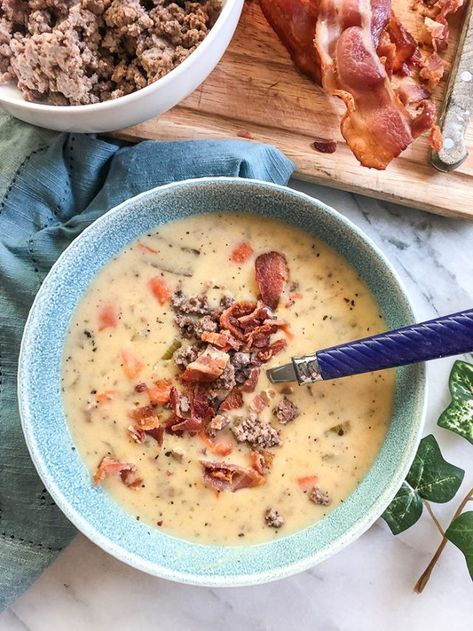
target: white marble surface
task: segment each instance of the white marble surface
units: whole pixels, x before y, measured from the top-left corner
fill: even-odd
[[[274,583],[255,587],[216,590],[175,584],[145,575],[117,561],[80,536],[18,601],[0,616],[0,631],[90,631],[117,631],[162,629],[168,631],[241,631],[265,631],[296,628],[300,631],[395,631],[410,628],[433,631],[465,631],[473,628],[473,589],[461,553],[449,543],[422,596],[413,593],[412,588],[439,543],[439,535],[425,513],[420,522],[408,532],[394,538],[381,520],[356,542],[331,559],[303,574]],[[320,187],[294,183],[296,187],[332,205],[360,226],[384,251],[402,276],[416,307],[418,320],[471,307],[473,302],[472,258],[473,225],[443,218]],[[465,468],[470,466],[460,493],[473,485],[473,446],[434,425],[439,413],[448,401],[447,376],[453,360],[445,359],[429,365],[429,403],[425,433],[432,431],[438,436],[447,459]],[[436,507],[440,520],[445,524],[455,508],[455,504]]]

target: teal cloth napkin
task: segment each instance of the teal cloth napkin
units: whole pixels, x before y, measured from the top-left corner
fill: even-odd
[[[35,294],[51,266],[60,254],[83,229],[109,209],[135,194],[172,181],[207,176],[235,176],[260,179],[285,184],[293,171],[294,165],[274,147],[241,141],[142,142],[132,147],[90,136],[52,132],[27,125],[0,112],[0,611],[22,593],[74,537],[76,530],[55,505],[36,473],[28,453],[21,430],[16,397],[17,360],[24,324]]]

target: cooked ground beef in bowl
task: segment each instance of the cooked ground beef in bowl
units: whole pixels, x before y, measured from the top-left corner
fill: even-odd
[[[84,105],[117,98],[149,85],[165,75],[187,58],[204,39],[215,22],[221,9],[221,0],[174,0],[36,0],[0,0],[0,83],[14,81],[27,100],[59,105]]]

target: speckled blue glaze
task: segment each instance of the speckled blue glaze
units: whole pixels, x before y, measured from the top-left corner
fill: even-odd
[[[92,487],[90,475],[73,445],[66,421],[60,389],[62,354],[69,321],[83,293],[98,271],[129,242],[158,225],[186,216],[211,212],[246,212],[271,216],[295,225],[320,238],[344,256],[356,268],[375,296],[390,328],[396,328],[415,321],[405,292],[397,276],[381,252],[352,224],[331,208],[301,193],[263,182],[229,178],[209,178],[166,185],[128,200],[106,214],[83,232],[61,256],[44,282],[31,310],[24,334],[20,356],[18,390],[23,429],[31,455],[41,478],[57,504],[71,521],[90,539],[117,558],[148,573],[181,582],[211,586],[229,586],[253,584],[278,579],[306,569],[327,558],[358,537],[378,518],[402,483],[417,447],[423,422],[425,399],[425,376],[423,364],[406,367],[398,371],[394,410],[388,434],[374,465],[354,493],[341,505],[320,522],[302,531],[266,544],[232,547],[200,545],[170,536],[137,521],[100,488]]]

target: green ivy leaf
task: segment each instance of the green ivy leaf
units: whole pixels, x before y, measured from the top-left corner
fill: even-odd
[[[421,499],[417,492],[404,482],[394,498],[388,507],[382,515],[382,517],[388,525],[392,533],[396,535],[411,527],[422,516],[423,507]]]
[[[467,511],[458,516],[452,523],[447,530],[445,535],[455,546],[459,548],[464,555],[470,575],[473,581],[473,511]]]
[[[434,502],[441,503],[450,501],[456,494],[463,480],[464,474],[464,470],[451,464],[444,460],[437,442],[433,435],[428,435],[421,440],[416,456],[407,476],[406,480],[411,487],[423,498]]]
[[[449,385],[452,400],[450,404],[442,414],[438,421],[438,425],[444,428],[454,432],[465,438],[471,443],[473,443],[473,365],[463,361],[456,361],[450,374]]]

